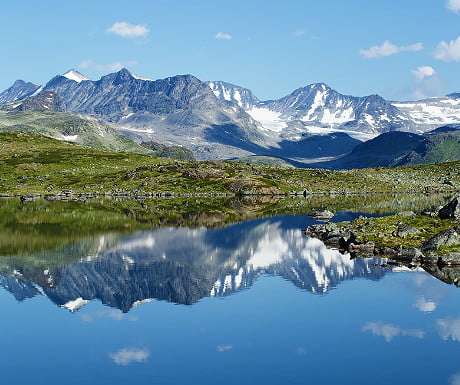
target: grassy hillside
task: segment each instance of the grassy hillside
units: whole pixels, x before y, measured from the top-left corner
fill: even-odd
[[[439,129],[425,135],[425,140],[422,142],[410,152],[393,163],[395,165],[429,164],[430,163],[458,160],[460,159],[460,129],[453,128],[450,130],[443,130]]]
[[[460,162],[449,162],[433,165],[404,167],[395,169],[386,168],[340,171],[333,171],[318,169],[289,169],[262,165],[212,161],[202,162],[175,161],[164,158],[154,158],[149,156],[84,148],[75,144],[60,141],[38,135],[23,133],[5,133],[0,133],[0,193],[7,194],[55,193],[69,189],[76,193],[99,193],[123,191],[134,193],[171,192],[181,194],[211,193],[280,194],[307,189],[311,192],[343,193],[376,192],[398,192],[451,191],[460,187]],[[446,179],[451,180],[454,186],[443,184]]]
[[[42,112],[32,111],[4,111],[0,110],[0,131],[7,132],[26,132],[44,135],[58,139],[70,141],[77,143],[83,146],[113,151],[123,151],[144,154],[151,154],[151,151],[139,145],[127,137],[123,135],[118,134],[115,130],[104,124],[95,120],[86,119],[73,115],[61,112],[51,111]]]

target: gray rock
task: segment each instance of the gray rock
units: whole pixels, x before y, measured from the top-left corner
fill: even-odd
[[[443,206],[434,206],[427,208],[423,210],[422,209],[421,215],[423,215],[433,217],[438,216],[439,212],[442,207]]]
[[[313,219],[323,221],[329,221],[333,216],[334,218],[335,213],[332,212],[326,209],[327,210],[316,210],[309,214]]]
[[[460,235],[453,229],[450,229],[442,231],[426,241],[421,245],[421,251],[424,252],[429,251],[433,251],[437,250],[441,246],[449,246],[453,245],[460,244]]]
[[[420,233],[420,231],[414,227],[411,226],[407,224],[400,222],[397,227],[397,229],[391,234],[394,236],[404,238],[408,236]]]

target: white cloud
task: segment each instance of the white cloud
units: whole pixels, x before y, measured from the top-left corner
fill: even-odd
[[[293,34],[294,36],[299,37],[304,35],[305,33],[305,31],[300,29],[299,29],[293,32]]]
[[[229,33],[218,32],[215,36],[216,39],[230,40],[232,39],[232,35],[228,34]]]
[[[119,61],[107,64],[98,64],[91,60],[85,60],[78,65],[79,68],[86,69],[91,69],[102,72],[115,72],[120,70],[123,68],[131,67],[136,65],[139,64],[135,61],[121,62]]]
[[[448,317],[449,318],[441,319],[437,320],[436,326],[441,337],[444,340],[451,338],[452,340],[460,342],[460,318],[455,319]]]
[[[223,352],[228,351],[232,349],[233,349],[233,345],[220,345],[216,347],[216,350],[219,352]]]
[[[453,61],[460,61],[460,36],[456,40],[452,40],[449,42],[441,41],[438,45],[435,51],[434,55],[436,59],[446,61],[446,62]]]
[[[417,329],[412,329],[404,330],[396,326],[389,324],[384,324],[380,321],[376,322],[368,322],[363,326],[362,331],[370,331],[377,336],[381,336],[385,337],[386,342],[390,342],[394,337],[399,336],[408,336],[417,338],[421,339],[424,338],[425,332],[421,330]]]
[[[149,34],[150,30],[144,25],[135,25],[125,22],[116,22],[109,28],[106,31],[125,38],[134,38],[145,37]]]
[[[440,77],[432,67],[427,66],[423,66],[412,71],[413,77],[412,84],[408,87],[408,91],[411,95],[411,99],[417,100],[444,95],[448,87],[448,83],[445,78]],[[427,309],[436,308],[436,303],[431,301],[427,301],[423,298],[415,305],[422,311],[432,311]]]
[[[460,0],[447,0],[446,5],[446,7],[450,10],[454,12],[456,12],[460,11]]]
[[[125,366],[134,363],[146,362],[150,355],[149,351],[145,349],[128,348],[124,348],[116,352],[109,354],[109,356],[115,364]]]
[[[422,66],[420,67],[419,67],[415,70],[412,71],[412,73],[417,80],[422,80],[428,77],[434,76],[436,73],[436,72],[432,67],[428,66]]]
[[[373,46],[368,49],[361,49],[360,52],[364,57],[369,58],[378,58],[398,54],[402,52],[419,51],[424,49],[423,43],[416,43],[411,45],[405,46],[397,46],[391,43],[391,42],[387,40],[380,46]]]

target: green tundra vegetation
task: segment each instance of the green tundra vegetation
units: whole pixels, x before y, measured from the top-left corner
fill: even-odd
[[[0,193],[13,195],[42,194],[54,194],[64,190],[70,190],[74,193],[112,193],[122,191],[135,194],[146,193],[200,194],[205,193],[256,194],[270,195],[287,194],[293,191],[312,193],[335,193],[340,194],[382,192],[445,192],[454,191],[460,187],[460,161],[395,168],[375,168],[356,170],[333,171],[321,169],[305,169],[281,168],[269,165],[211,161],[197,162],[154,157],[146,155],[121,152],[113,152],[88,148],[38,135],[19,132],[0,132]]]

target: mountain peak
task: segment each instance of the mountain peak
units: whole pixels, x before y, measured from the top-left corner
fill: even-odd
[[[77,71],[73,69],[70,69],[70,70],[60,76],[66,77],[66,78],[77,82],[78,83],[82,82],[80,81],[90,80],[90,79],[84,76],[84,75]]]
[[[315,83],[311,84],[305,88],[316,89],[321,89],[319,90],[325,91],[331,89],[327,84],[320,82],[322,83]]]

